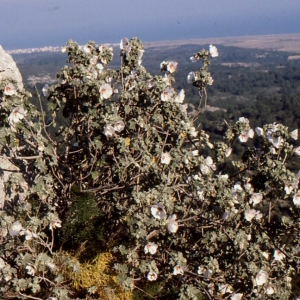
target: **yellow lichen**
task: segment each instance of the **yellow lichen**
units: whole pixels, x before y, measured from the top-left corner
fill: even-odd
[[[109,271],[109,267],[113,257],[111,253],[105,252],[97,255],[97,257],[91,262],[80,263],[80,271],[76,273],[70,274],[72,278],[73,284],[74,289],[79,292],[90,289],[93,293],[98,295],[99,299],[108,300],[132,300],[133,298],[132,292],[128,291],[125,291],[119,283],[117,276],[113,274]]]

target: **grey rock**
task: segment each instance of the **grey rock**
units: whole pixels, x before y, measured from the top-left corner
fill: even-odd
[[[19,173],[19,168],[15,165],[8,160],[10,159],[0,158],[0,209],[3,209],[5,201],[11,201],[16,198],[21,199],[24,193],[16,192],[15,187],[11,187],[9,194],[6,188],[6,184],[9,180],[11,175],[16,172]],[[0,45],[0,82],[7,79],[12,82],[17,84],[17,88],[22,91],[24,88],[21,74],[16,64],[13,59],[10,55],[6,53]],[[24,182],[22,179],[20,183]]]
[[[8,79],[16,82],[19,89],[22,90],[24,86],[23,87],[23,82],[21,74],[16,64],[11,56],[3,50],[2,46],[0,44],[0,82],[6,79]]]

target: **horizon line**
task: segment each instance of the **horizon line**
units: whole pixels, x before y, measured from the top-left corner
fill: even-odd
[[[216,44],[220,40],[224,41],[225,40],[231,39],[251,38],[268,37],[272,38],[280,36],[286,37],[289,36],[296,36],[300,38],[300,33],[281,33],[279,34],[261,34],[253,35],[231,36],[217,37],[197,38],[183,39],[161,40],[155,40],[146,42],[142,42],[147,48],[152,46],[159,46],[157,45],[163,46],[164,44],[167,46],[171,44],[175,45],[184,44],[192,42],[193,43],[201,41],[208,41],[210,42],[215,41]],[[59,46],[50,46],[38,47],[22,48],[6,50],[3,50],[9,54],[23,54],[27,53],[46,52],[60,52],[64,45]],[[115,47],[119,46],[119,42],[117,43],[103,43]],[[1,45],[0,43],[0,47],[2,47]]]

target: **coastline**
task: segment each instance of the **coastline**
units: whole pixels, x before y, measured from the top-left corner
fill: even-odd
[[[293,34],[283,34],[261,35],[245,36],[231,37],[209,38],[190,39],[178,40],[165,40],[159,41],[143,42],[146,49],[149,48],[160,50],[162,46],[168,48],[175,47],[183,45],[192,44],[211,44],[229,46],[233,46],[245,48],[254,48],[270,50],[285,51],[289,52],[300,53],[300,33],[295,33]],[[61,52],[62,46],[45,46],[47,47],[5,50],[7,53],[12,54],[37,53],[40,52]],[[108,44],[114,47],[119,47],[119,43],[115,43],[113,44]]]

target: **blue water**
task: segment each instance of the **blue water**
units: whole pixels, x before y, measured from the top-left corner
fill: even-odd
[[[248,19],[242,17],[229,20],[212,20],[203,22],[199,19],[190,19],[178,21],[177,20],[169,21],[163,24],[145,24],[141,25],[133,24],[129,24],[125,27],[117,26],[108,30],[105,28],[100,28],[93,26],[83,28],[79,27],[72,30],[43,32],[33,34],[26,32],[17,36],[4,36],[0,42],[4,49],[18,49],[34,47],[55,46],[63,46],[70,38],[81,44],[83,44],[90,40],[94,40],[97,43],[117,43],[124,37],[130,38],[136,36],[145,42],[149,41],[170,40],[190,39],[197,38],[210,38],[258,35],[277,34],[300,33],[300,18],[297,17],[289,19],[280,19],[280,16],[272,19],[265,18],[262,16]]]

